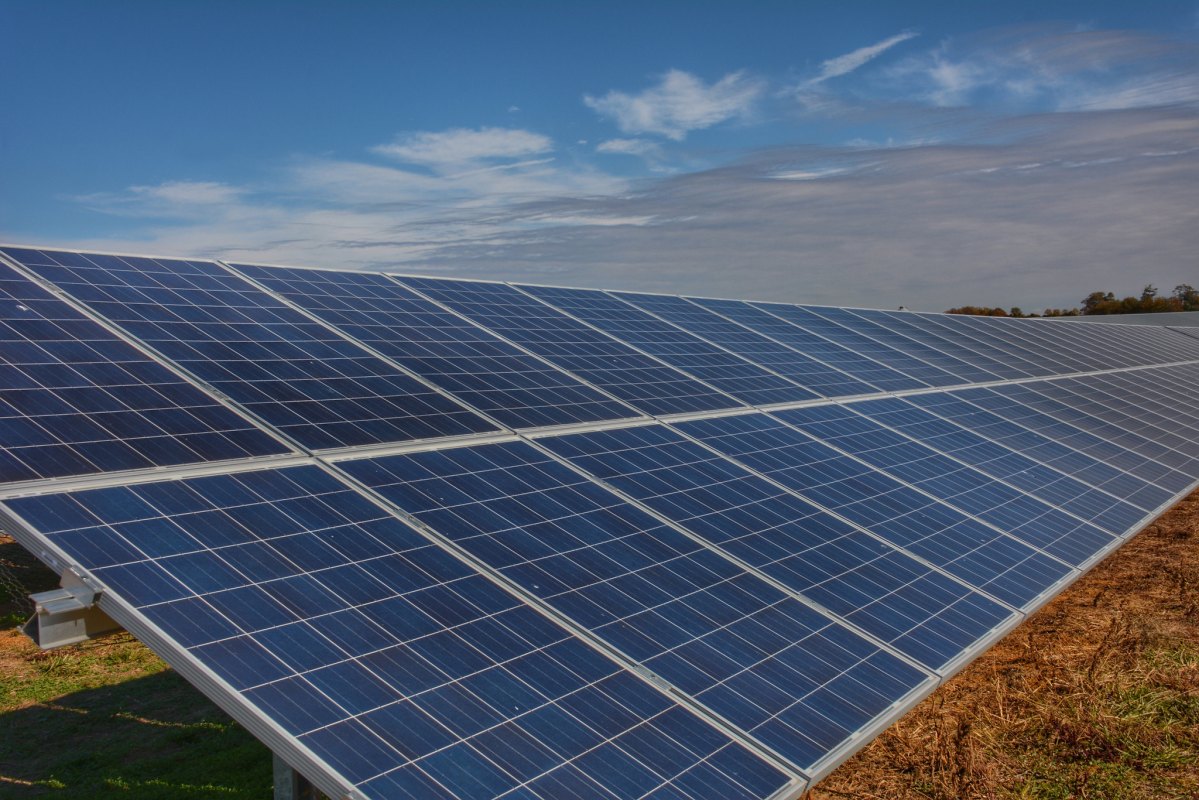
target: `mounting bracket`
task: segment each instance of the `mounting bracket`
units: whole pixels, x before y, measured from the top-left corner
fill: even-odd
[[[326,798],[305,778],[276,754],[273,754],[274,793],[273,800],[322,800]]]
[[[22,632],[45,650],[76,643],[120,630],[120,626],[95,604],[101,592],[86,579],[69,568],[61,577],[61,588],[29,595],[35,604],[35,613],[22,627]]]

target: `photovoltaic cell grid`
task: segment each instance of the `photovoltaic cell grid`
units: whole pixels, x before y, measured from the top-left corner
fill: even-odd
[[[384,275],[303,269],[274,268],[235,264],[236,269],[445,390],[511,428],[526,428],[588,422],[639,416],[636,411],[405,288]]]
[[[516,287],[673,366],[677,367],[750,405],[767,405],[811,399],[817,395],[786,379],[673,325],[601,291],[525,286]]]
[[[793,494],[664,427],[655,425],[540,439],[544,446],[728,553],[933,669],[940,669],[1013,615],[1011,610],[905,554],[893,546],[813,506]]]
[[[645,413],[655,415],[706,411],[743,406],[740,402],[651,357],[564,314],[510,286],[500,284],[403,277],[403,283],[534,353],[603,389]]]
[[[90,255],[52,251],[7,251],[10,256],[236,402],[310,450],[469,434],[497,430],[482,418],[212,262]]]
[[[151,468],[286,453],[288,448],[19,273],[0,262],[0,483],[95,474],[110,471]]]
[[[253,706],[369,797],[678,798],[707,794],[746,799],[766,797],[790,782],[785,775],[472,570],[319,467],[295,467],[12,500],[6,505],[103,582],[199,662],[219,675],[241,702]]]
[[[926,674],[703,545],[674,530],[527,444],[518,442],[342,462],[338,466],[616,650],[803,769],[811,769],[899,699],[929,681]]]
[[[1199,345],[1177,331],[701,299],[322,271],[9,249],[11,257],[307,448],[402,442],[499,430],[452,397],[514,429],[612,421],[617,427],[496,444],[445,443],[440,449],[385,457],[342,454],[332,468],[229,465],[219,477],[186,477],[191,465],[289,452],[270,436],[17,272],[0,282],[4,382],[0,482],[177,465],[160,482],[9,499],[28,543],[63,553],[149,622],[165,654],[218,674],[225,688],[209,692],[298,742],[319,774],[371,797],[765,797],[823,773],[935,683],[1116,544],[1199,479]],[[334,474],[341,469],[429,531],[422,534]],[[706,416],[669,425],[628,423],[637,413]],[[740,739],[790,762],[790,776],[736,742]],[[794,399],[805,405],[764,415],[742,409]],[[679,691],[680,705],[642,679],[647,674]],[[913,395],[861,398],[909,388]]]

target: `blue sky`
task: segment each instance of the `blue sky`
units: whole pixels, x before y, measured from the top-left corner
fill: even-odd
[[[0,237],[8,241],[131,251],[841,304],[939,309],[960,303],[1071,306],[1093,288],[1133,294],[1148,280],[1166,289],[1199,276],[1199,3],[758,3],[237,3],[7,3],[0,6],[6,45],[0,56]]]

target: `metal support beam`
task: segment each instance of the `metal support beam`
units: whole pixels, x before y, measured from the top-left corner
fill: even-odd
[[[22,627],[22,632],[45,650],[61,647],[118,631],[122,628],[95,604],[100,593],[85,580],[69,569],[61,578],[61,588],[31,595],[31,599],[35,604],[35,613]]]
[[[273,800],[324,800],[326,796],[319,792],[311,783],[276,754],[273,754],[274,793]]]

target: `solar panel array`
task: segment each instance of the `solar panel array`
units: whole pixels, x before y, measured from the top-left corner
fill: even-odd
[[[70,569],[101,591],[99,604],[327,794],[360,798],[778,798],[796,796],[1199,482],[1199,339],[1171,329],[833,308],[6,247],[0,249],[0,514],[5,528],[62,573]]]

